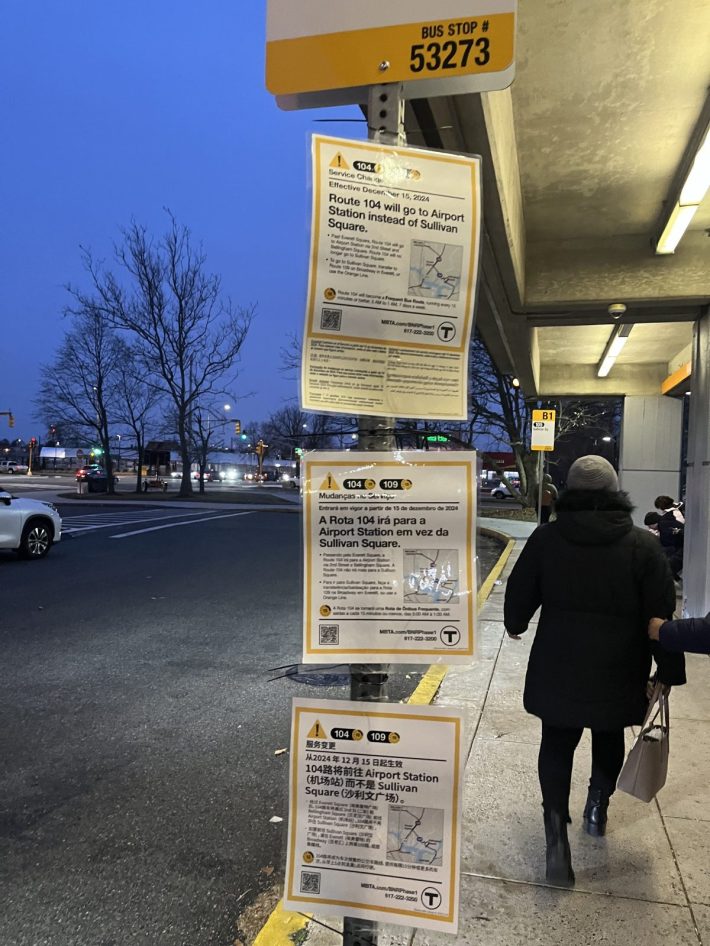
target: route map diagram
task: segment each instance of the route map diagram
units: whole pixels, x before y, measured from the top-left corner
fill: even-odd
[[[459,578],[458,549],[405,549],[403,553],[404,563],[403,578],[404,604],[458,604]]]
[[[389,863],[412,864],[421,864],[431,866],[443,866],[444,809],[398,805],[389,807],[388,818],[387,859]]]
[[[411,296],[459,301],[463,255],[463,246],[419,240],[410,242],[410,268],[408,294]]]

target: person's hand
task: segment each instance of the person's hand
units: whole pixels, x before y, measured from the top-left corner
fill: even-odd
[[[648,634],[651,640],[659,641],[659,635],[660,629],[666,620],[654,617],[650,619],[648,627]]]

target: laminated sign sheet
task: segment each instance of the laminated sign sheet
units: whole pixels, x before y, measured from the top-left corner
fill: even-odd
[[[469,663],[473,660],[476,587],[475,562],[475,525],[476,453],[470,451],[433,453],[420,451],[317,453],[305,454],[301,466],[304,495],[304,632],[303,661],[309,663],[336,661],[350,662]]]
[[[458,910],[462,756],[462,718],[459,711],[449,708],[392,706],[375,703],[324,701],[297,699],[293,702],[291,751],[290,812],[284,907],[296,911],[316,911],[325,915],[359,917],[453,933],[457,932]]]
[[[313,202],[310,269],[304,337],[301,392],[303,409],[321,412],[440,419],[467,418],[467,366],[479,264],[480,220],[480,159],[379,144],[313,136]]]

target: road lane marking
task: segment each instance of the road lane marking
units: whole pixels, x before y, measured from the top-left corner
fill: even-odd
[[[208,518],[195,519],[146,528],[110,536],[111,539],[121,539],[155,531],[192,524],[213,521],[220,519],[225,519],[252,514],[250,511],[236,513],[217,516],[213,516]]]

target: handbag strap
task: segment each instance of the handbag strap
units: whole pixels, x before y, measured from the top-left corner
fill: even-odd
[[[663,692],[661,683],[657,683],[655,687],[650,701],[648,710],[641,729],[642,732],[651,726],[655,725],[657,717],[660,717],[658,725],[668,733],[670,729],[669,706],[668,695]]]
[[[656,683],[648,705],[648,709],[642,725],[642,729],[646,728],[653,717],[654,718],[662,710],[660,705],[663,699],[662,686],[660,683]]]

